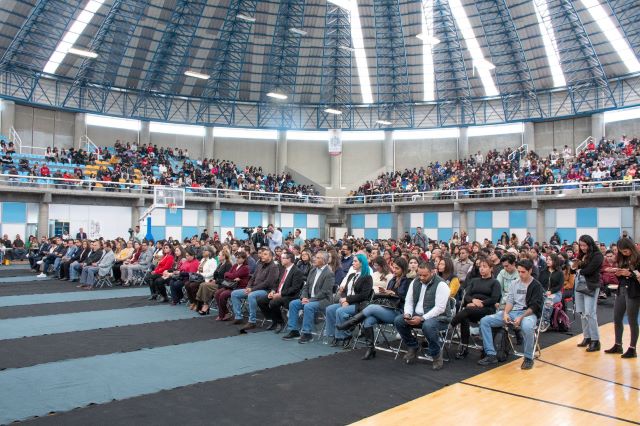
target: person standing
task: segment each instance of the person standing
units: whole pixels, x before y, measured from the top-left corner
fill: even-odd
[[[601,280],[601,276],[600,272],[604,257],[591,236],[584,234],[579,239],[579,248],[576,261],[573,262],[572,269],[579,270],[586,281],[587,286],[591,293],[587,294],[575,291],[575,302],[576,312],[580,313],[583,333],[583,341],[576,346],[581,347],[587,347],[587,352],[595,352],[600,350],[599,334],[597,316],[597,303]],[[578,282],[576,279],[576,287]]]
[[[617,243],[618,249],[617,262],[618,266],[614,272],[618,279],[619,284],[614,306],[615,343],[611,348],[603,351],[608,354],[622,354],[621,358],[636,358],[637,354],[636,347],[639,333],[638,320],[638,315],[640,303],[640,272],[638,271],[640,264],[640,254],[633,242],[630,239],[622,237]],[[623,320],[626,312],[631,334],[630,345],[626,352],[623,353],[622,341],[624,326]]]
[[[419,247],[424,251],[426,251],[427,245],[427,239],[425,235],[424,236],[423,231],[421,227],[417,227],[416,230],[416,234],[414,234],[413,240],[413,244]]]

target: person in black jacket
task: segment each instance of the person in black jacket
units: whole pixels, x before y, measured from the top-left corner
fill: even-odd
[[[60,279],[64,281],[69,280],[72,278],[70,275],[73,265],[84,262],[90,251],[89,245],[88,241],[84,241],[76,240],[76,246],[78,246],[78,250],[75,251],[74,255],[67,260],[62,262],[60,272]]]
[[[580,274],[585,278],[588,288],[593,292],[589,295],[576,291],[575,296],[575,304],[576,312],[580,313],[583,333],[583,340],[577,347],[587,347],[587,352],[595,352],[600,350],[599,334],[597,316],[597,303],[599,292],[601,285],[601,266],[604,261],[604,256],[596,245],[592,237],[588,235],[582,235],[579,239],[579,252],[577,256],[577,260],[573,262],[572,269],[576,270],[580,270]]]
[[[554,253],[549,253],[546,258],[546,268],[540,272],[539,280],[545,292],[545,297],[550,300],[550,307],[543,309],[543,315],[540,332],[544,332],[549,328],[554,305],[562,300],[562,296],[564,284],[564,275],[563,271],[564,259],[560,256]]]
[[[303,275],[305,280],[307,279],[309,273],[313,266],[311,260],[312,256],[310,251],[307,248],[300,253],[300,258],[296,261],[295,265],[300,271]]]
[[[638,315],[640,303],[640,254],[631,240],[627,237],[623,237],[617,242],[618,250],[617,261],[618,267],[615,271],[619,284],[614,309],[615,343],[613,347],[603,352],[610,354],[622,354],[621,358],[637,358],[636,346],[639,334],[638,319]],[[622,340],[624,325],[623,321],[626,312],[631,333],[630,345],[627,351],[623,355]]]
[[[488,365],[497,363],[496,351],[494,346],[492,328],[497,327],[502,327],[506,324],[511,324],[517,329],[521,329],[524,339],[524,359],[520,369],[527,370],[532,368],[535,348],[535,328],[537,321],[541,314],[543,302],[543,292],[541,284],[532,276],[533,262],[527,258],[516,263],[520,279],[511,283],[504,311],[500,311],[495,314],[483,317],[480,322],[480,329],[483,341],[483,345],[486,356],[478,361],[478,365]]]
[[[472,279],[466,283],[462,303],[462,308],[452,319],[451,326],[454,327],[460,324],[461,343],[460,348],[456,356],[457,359],[462,359],[466,357],[468,353],[468,345],[470,337],[470,322],[478,322],[485,316],[494,314],[496,311],[496,305],[501,301],[501,287],[499,281],[492,276],[492,266],[489,260],[485,258],[480,260],[479,267],[480,277]]]
[[[341,346],[347,348],[351,339],[351,333],[346,330],[336,329],[336,324],[340,324],[346,321],[350,317],[363,310],[370,299],[373,287],[373,281],[367,259],[364,254],[359,254],[354,256],[352,265],[353,271],[346,279],[345,285],[339,288],[336,297],[339,297],[338,302],[331,305],[326,308],[326,315],[325,330],[326,336],[333,339],[331,346]]]
[[[258,298],[257,303],[264,316],[268,319],[272,321],[268,330],[275,330],[276,334],[281,332],[285,328],[286,321],[282,314],[281,307],[288,307],[290,302],[299,298],[301,289],[304,284],[305,278],[303,274],[293,263],[295,259],[292,253],[288,252],[283,252],[280,258],[282,269],[278,282],[278,286],[266,295]]]

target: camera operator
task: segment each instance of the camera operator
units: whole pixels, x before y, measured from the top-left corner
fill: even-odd
[[[264,234],[262,226],[258,226],[253,234],[250,238],[256,250],[258,250],[262,247],[266,245],[265,240],[265,234]]]

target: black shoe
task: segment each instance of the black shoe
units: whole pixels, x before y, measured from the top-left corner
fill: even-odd
[[[442,348],[439,352],[437,356],[433,357],[432,369],[435,370],[439,370],[443,368],[443,356],[444,348]]]
[[[417,352],[418,348],[410,348],[412,347],[408,348],[407,352],[404,356],[403,359],[406,364],[412,364],[415,360],[417,357]]]
[[[343,345],[343,339],[339,339],[334,337],[331,342],[329,346],[332,347],[339,347]]]
[[[168,301],[169,301],[167,297],[162,296],[159,300],[158,298],[158,303],[168,303]]]
[[[304,333],[306,334],[302,334],[302,335],[298,341],[298,343],[303,344],[309,343],[312,342],[313,338],[314,337],[310,334]]]
[[[534,363],[533,359],[525,358],[524,358],[523,362],[521,365],[521,369],[524,370],[529,370],[533,368]]]
[[[367,349],[365,355],[360,359],[365,360],[369,360],[375,358],[376,352],[374,341],[374,332],[372,327],[366,327],[368,328],[362,327],[362,333],[365,338]]]
[[[635,348],[633,348],[629,347],[625,353],[621,355],[621,358],[637,358],[637,353]]]
[[[371,346],[367,348],[367,350],[364,355],[361,359],[364,360],[370,360],[376,357],[376,351],[375,347]]]
[[[462,346],[456,354],[455,357],[457,359],[463,359],[467,357],[468,353],[468,347],[466,346]]]
[[[295,339],[300,337],[300,335],[299,331],[295,330],[292,330],[286,335],[281,338],[285,340],[290,340]]]
[[[604,350],[604,353],[611,354],[621,354],[623,353],[623,349],[621,344],[614,344],[610,349]]]
[[[153,294],[146,300],[156,300],[158,295],[154,294]]]
[[[590,345],[591,339],[589,338],[584,338],[582,342],[577,345],[577,347],[586,347]]]
[[[597,340],[592,340],[589,344],[588,348],[585,350],[588,352],[595,352],[600,351],[601,347],[600,342]]]
[[[342,331],[353,328],[360,323],[363,322],[366,317],[362,312],[360,312],[343,323],[337,325],[336,328],[337,329]]]
[[[497,357],[494,355],[488,355],[478,361],[478,365],[486,366],[496,364],[498,363]]]
[[[352,337],[350,336],[344,339],[343,340],[342,348],[346,350],[350,349],[351,341],[352,341]]]
[[[274,322],[273,321],[267,329],[269,331],[275,330],[277,328],[278,324],[279,323]]]
[[[278,334],[282,332],[285,328],[285,324],[283,323],[277,323],[277,326],[275,330],[275,334]]]

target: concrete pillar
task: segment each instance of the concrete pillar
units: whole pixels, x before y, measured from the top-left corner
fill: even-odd
[[[206,228],[210,236],[213,236],[214,228],[214,216],[215,204],[209,204],[207,208],[206,224]]]
[[[48,236],[49,228],[48,230],[49,222],[49,202],[43,201],[39,205],[38,219],[37,232],[36,236]]]
[[[539,204],[536,210],[536,234],[535,238],[536,238],[535,242],[540,242],[545,241],[545,213],[544,209]]]
[[[466,210],[461,210],[459,213],[459,227],[458,234],[461,235],[462,231],[466,231],[468,235],[469,231],[468,226],[468,215]]]
[[[405,214],[401,212],[397,212],[395,213],[396,219],[396,234],[397,235],[393,236],[396,240],[400,239],[404,236],[405,228]]]
[[[383,162],[386,172],[393,172],[395,169],[395,142],[393,138],[393,132],[390,130],[384,130],[383,155]]]
[[[287,136],[285,130],[278,130],[277,136],[276,159],[276,172],[278,173],[283,172],[288,161],[287,144]]]
[[[597,144],[605,135],[605,131],[604,114],[602,113],[591,114],[591,125],[592,129],[591,134]]]
[[[275,228],[276,224],[276,213],[275,209],[270,209],[268,212],[268,224],[273,224]],[[287,235],[283,235],[283,238],[287,237],[285,236]]]
[[[461,160],[468,158],[470,153],[469,150],[468,131],[468,127],[459,127],[458,150],[458,159]]]
[[[203,153],[203,157],[211,159],[215,158],[215,147],[213,131],[215,128],[208,126],[205,129],[205,136]]]
[[[82,138],[87,135],[86,114],[84,113],[75,113],[74,137],[74,148],[78,149],[87,147],[81,147],[82,143]]]
[[[337,155],[330,155],[330,173],[331,179],[330,186],[332,190],[338,192],[341,187],[341,154]]]
[[[530,122],[525,122],[523,127],[523,143],[528,145],[528,151],[535,150],[535,138],[534,123]]]
[[[1,100],[0,106],[1,134],[8,138],[10,135],[10,131],[11,127],[15,127],[15,102],[8,100]]]
[[[150,122],[146,120],[142,120],[141,123],[141,128],[139,134],[139,143],[140,145],[149,144],[150,142]]]

